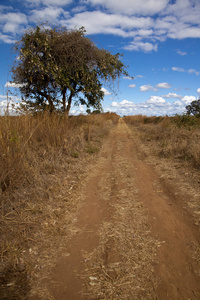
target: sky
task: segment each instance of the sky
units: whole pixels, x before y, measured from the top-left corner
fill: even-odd
[[[185,106],[200,98],[200,0],[0,0],[0,112],[3,113],[7,105],[7,98],[11,104],[20,101],[16,94],[17,89],[12,81],[11,72],[11,67],[15,58],[12,49],[13,44],[31,27],[47,21],[54,26],[61,26],[71,29],[85,27],[87,36],[100,48],[104,48],[114,54],[119,53],[123,54],[122,61],[127,67],[130,77],[121,77],[119,83],[116,83],[117,95],[111,92],[107,86],[103,87],[104,95],[103,108],[105,112],[115,112],[122,116],[140,114],[149,116],[156,115],[170,115],[181,114],[185,112]],[[71,114],[84,113],[86,108],[78,105],[78,107],[72,107]]]

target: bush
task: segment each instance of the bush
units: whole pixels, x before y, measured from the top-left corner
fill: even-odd
[[[176,115],[176,116],[171,118],[171,122],[175,124],[176,126],[181,127],[185,127],[200,126],[200,118],[198,116],[184,115]]]

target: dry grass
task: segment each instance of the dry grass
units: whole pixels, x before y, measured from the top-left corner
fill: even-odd
[[[138,123],[138,116],[126,117],[124,118],[128,125],[129,123],[132,129],[139,138],[141,142],[140,149],[142,152],[141,159],[147,159],[149,163],[153,164],[160,175],[160,180],[163,186],[170,186],[171,190],[175,193],[176,197],[190,213],[196,226],[200,227],[200,204],[199,200],[200,196],[200,187],[199,189],[200,177],[199,171],[200,165],[200,118],[189,116],[182,115],[184,116],[166,117],[140,117],[140,121]]]
[[[200,168],[200,118],[198,118],[187,116],[165,117],[155,117],[135,116],[130,117],[125,117],[126,124],[137,125],[143,142],[148,142],[155,154],[161,157],[176,158],[193,164],[196,168]]]
[[[41,276],[43,266],[47,265],[50,269],[54,263],[52,252],[59,246],[60,240],[73,234],[70,229],[75,221],[74,217],[79,205],[79,199],[74,199],[71,195],[72,190],[76,189],[78,182],[80,183],[86,167],[91,161],[100,147],[103,138],[118,119],[117,114],[107,114],[73,117],[66,119],[61,116],[44,114],[40,116],[33,117],[29,115],[16,117],[6,116],[0,117],[0,237],[0,252],[1,256],[0,271],[0,293],[3,299],[24,299],[29,290],[34,287],[34,282],[38,280],[39,284],[36,288],[41,291],[41,295],[46,292],[42,289],[42,284],[45,280],[45,276]],[[38,278],[39,273],[42,278]]]

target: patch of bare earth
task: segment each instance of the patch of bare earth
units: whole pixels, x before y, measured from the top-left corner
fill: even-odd
[[[70,238],[66,241],[61,239],[58,248],[57,255],[52,253],[53,257],[57,257],[57,263],[51,270],[50,277],[42,282],[46,287],[46,296],[37,294],[31,296],[30,299],[51,299],[62,300],[71,299],[187,299],[200,299],[200,280],[199,229],[189,212],[185,207],[186,200],[190,201],[190,196],[184,195],[184,202],[181,196],[180,186],[169,184],[168,180],[164,180],[167,175],[162,171],[162,167],[158,168],[159,162],[152,159],[149,153],[143,154],[144,150],[137,136],[137,132],[129,129],[121,118],[118,124],[111,132],[104,144],[94,164],[89,166],[76,190],[72,194],[72,198],[77,200],[79,204],[79,210],[72,215],[74,220]]]

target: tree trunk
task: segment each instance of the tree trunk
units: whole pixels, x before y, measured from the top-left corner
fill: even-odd
[[[50,95],[48,96],[49,108],[49,112],[51,115],[54,110],[54,105]]]
[[[66,110],[66,90],[65,88],[62,92],[62,97],[63,111],[65,114]]]
[[[69,116],[69,112],[71,107],[72,99],[74,93],[71,91],[70,95],[69,95],[67,107],[65,112],[67,117]]]

